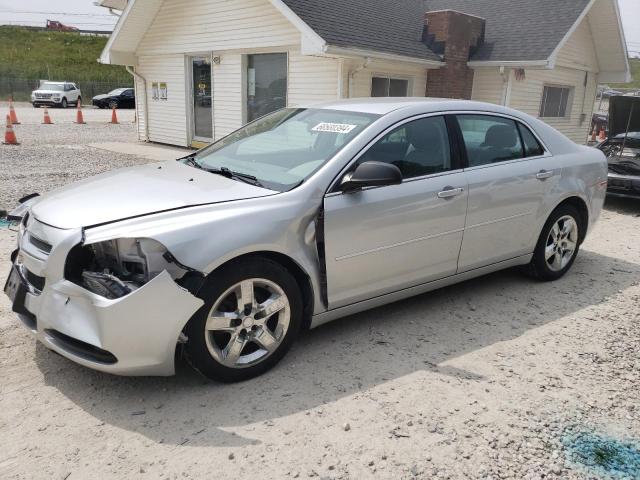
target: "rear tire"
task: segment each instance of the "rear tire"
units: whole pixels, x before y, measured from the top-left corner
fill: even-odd
[[[536,246],[532,260],[525,269],[526,273],[535,278],[542,281],[551,281],[559,279],[566,274],[573,264],[577,256],[583,236],[582,232],[585,227],[582,218],[577,209],[570,205],[561,205],[552,212],[543,228]]]
[[[275,366],[290,348],[302,325],[303,309],[300,290],[293,276],[281,265],[269,259],[254,257],[231,262],[209,277],[197,295],[206,302],[187,323],[186,332],[188,339],[185,350],[187,361],[199,372],[211,379],[223,382],[237,382],[258,376]]]

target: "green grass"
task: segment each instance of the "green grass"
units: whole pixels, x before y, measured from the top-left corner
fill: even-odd
[[[108,38],[70,33],[32,30],[27,28],[10,26],[0,26],[0,79],[7,78],[64,80],[77,82],[88,81],[111,82],[132,85],[132,78],[123,66],[98,64],[97,60]]]
[[[625,84],[611,84],[610,87],[615,89],[618,88],[640,88],[640,58],[631,58],[629,59],[632,76],[632,82]]]

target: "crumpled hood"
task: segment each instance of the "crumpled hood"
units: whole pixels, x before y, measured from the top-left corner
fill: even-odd
[[[608,169],[612,172],[621,175],[640,176],[640,158],[636,157],[632,157],[627,155],[624,155],[621,157],[610,158],[608,161]]]
[[[237,181],[192,167],[176,161],[164,162],[120,169],[95,176],[69,185],[44,195],[34,203],[31,212],[38,220],[52,226],[65,229],[92,226],[152,213],[185,207],[273,195],[278,192]]]

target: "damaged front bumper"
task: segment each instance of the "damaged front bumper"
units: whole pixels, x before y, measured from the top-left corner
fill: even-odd
[[[64,261],[69,251],[83,237],[80,231],[55,229],[30,218],[19,236],[19,249],[12,255],[13,267],[4,290],[13,302],[13,309],[36,338],[46,346],[75,362],[100,371],[123,375],[172,375],[175,370],[174,362],[176,345],[186,323],[203,304],[201,300],[177,284],[167,271],[163,271],[136,290],[117,299],[108,299],[64,278]]]

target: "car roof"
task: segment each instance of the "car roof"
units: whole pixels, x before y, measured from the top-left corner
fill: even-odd
[[[412,109],[420,106],[425,113],[448,111],[472,111],[502,113],[511,115],[515,113],[513,110],[498,105],[474,101],[440,98],[418,97],[385,97],[383,98],[357,98],[333,101],[316,104],[303,105],[304,108],[314,108],[346,111],[384,115],[398,110],[407,109]]]

